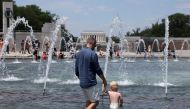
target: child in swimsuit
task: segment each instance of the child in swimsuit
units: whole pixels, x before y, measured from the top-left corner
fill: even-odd
[[[116,81],[112,81],[110,84],[110,91],[108,91],[110,102],[110,109],[120,109],[118,108],[122,107],[123,101],[121,94],[121,93],[118,92],[118,83]]]

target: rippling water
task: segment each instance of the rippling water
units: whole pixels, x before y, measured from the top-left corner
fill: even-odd
[[[46,96],[42,96],[43,90],[43,86],[44,78],[40,76],[43,70],[42,69],[40,73],[38,70],[39,63],[37,62],[34,63],[29,60],[18,60],[23,63],[12,63],[12,60],[8,60],[6,64],[12,75],[6,78],[0,78],[0,109],[83,109],[85,103],[83,95],[81,90],[78,84],[79,82],[74,75],[74,61],[72,60],[55,61],[51,66],[48,81],[47,87],[47,91],[48,91]],[[124,105],[123,109],[190,109],[190,72],[189,62],[185,59],[181,59],[177,62],[170,60],[169,63],[169,75],[168,82],[169,80],[168,98],[165,98],[164,90],[164,86],[161,68],[161,61],[154,60],[146,61],[142,59],[137,60],[128,62],[124,60],[122,64],[119,60],[113,60],[109,63],[107,77],[108,81],[117,80],[120,86],[120,91],[124,97]],[[104,97],[100,99],[100,103],[97,109],[108,109],[109,106],[108,97]],[[104,60],[100,60],[100,63],[103,69],[104,64]],[[99,81],[99,91],[101,87],[101,85]]]

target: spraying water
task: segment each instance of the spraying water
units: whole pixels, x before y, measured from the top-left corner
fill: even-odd
[[[119,17],[117,16],[113,18],[110,31],[109,33],[107,47],[106,49],[105,60],[104,73],[106,77],[108,62],[109,54],[110,46],[111,48],[112,39],[113,38],[111,38],[113,34],[113,30],[117,27],[121,27],[121,22]]]
[[[168,45],[169,47],[170,43],[172,44],[174,48],[173,49],[173,53],[175,54],[172,54],[176,56],[175,57],[174,61],[179,61],[176,55],[176,47],[174,42],[171,38],[171,41],[170,39]],[[170,50],[171,50],[171,49],[170,48]],[[169,52],[169,51],[168,50],[168,52]]]
[[[181,50],[180,54],[182,55],[184,51],[184,50],[188,50],[188,52],[190,47],[189,40],[185,39],[182,44],[181,47],[180,52]],[[188,61],[190,61],[189,59]]]
[[[50,41],[49,37],[46,36],[43,41],[41,51],[43,52],[39,55],[42,56],[42,54],[45,50],[47,52],[48,51],[48,47],[50,43]],[[41,78],[44,77],[45,73],[45,62],[41,61],[44,59],[42,58],[40,58],[40,63],[38,67],[39,72],[43,72],[41,73],[43,74],[39,73],[39,77]],[[34,61],[35,61],[34,57],[33,60]],[[45,47],[44,48],[44,46],[45,46]]]
[[[114,49],[114,45],[112,48],[112,38],[111,38],[114,33],[114,32],[118,32],[118,35],[117,35],[120,40],[119,47],[120,51],[119,49],[120,57],[121,64],[119,70],[120,68],[119,72],[120,74],[118,75],[123,75],[122,77],[126,76],[124,75],[124,68],[126,72],[124,61],[124,54],[129,47],[128,48],[128,43],[127,38],[126,40],[123,34],[122,22],[118,16],[117,16],[113,18],[110,31],[109,33],[107,46],[106,51],[105,61],[104,72],[106,77],[108,67],[109,59],[109,51],[110,49]],[[126,49],[125,45],[126,46],[127,43],[127,49]],[[115,30],[117,31],[114,31]]]
[[[23,17],[22,18],[18,17],[17,18],[15,21],[13,18],[12,23],[8,29],[8,31],[5,35],[4,42],[3,41],[3,46],[0,52],[0,60],[1,58],[0,65],[0,69],[4,70],[5,73],[6,71],[6,76],[9,77],[11,76],[8,74],[9,71],[6,66],[4,62],[5,55],[6,49],[7,51],[7,47],[8,45],[10,40],[12,39],[14,43],[13,32],[13,31],[18,24],[22,23],[27,27],[30,29],[30,34],[33,39],[35,39],[35,36],[33,34],[33,30],[31,26],[29,25],[27,20]]]
[[[168,16],[165,20],[165,41],[164,56],[164,63],[165,69],[164,67],[165,73],[165,77],[164,81],[165,85],[165,94],[167,98],[168,88],[168,53],[169,39],[169,21]]]
[[[4,54],[5,50],[6,51],[8,43],[9,45],[9,40],[11,39],[15,39],[13,37],[13,31],[18,24],[20,23],[24,23],[24,25],[30,29],[30,34],[32,38],[32,39],[36,39],[34,35],[33,36],[33,31],[32,27],[28,24],[28,22],[24,17],[22,18],[17,17],[17,19],[12,21],[12,23],[10,27],[9,26],[8,31],[6,35],[5,36],[5,37],[2,49],[0,53],[0,58],[2,58]]]
[[[140,52],[146,49],[146,45],[144,40],[143,39],[139,39],[138,41],[137,50],[141,51]],[[143,45],[142,46],[142,44],[143,44]]]
[[[48,46],[50,44],[50,40],[49,37],[46,36],[43,41],[41,51],[43,52],[43,51],[46,51],[47,52],[48,51]],[[46,46],[44,47],[44,46]],[[45,48],[45,49],[44,49]]]
[[[153,40],[151,51],[154,52],[154,49],[155,43],[157,48],[156,50],[159,52],[160,51],[160,47],[158,39],[154,39],[154,42]]]
[[[81,50],[83,48],[84,42],[80,40],[83,40],[81,36],[79,38],[78,37],[75,45],[75,49],[77,52],[78,48],[78,46]],[[81,49],[80,47],[81,45]]]
[[[59,51],[64,50],[66,49],[66,41],[64,37],[62,37],[59,45],[59,49],[57,50],[61,50]],[[64,45],[64,46],[63,47],[63,45]]]
[[[48,76],[49,71],[50,67],[50,65],[52,62],[52,55],[54,47],[58,37],[57,35],[59,31],[59,29],[60,29],[62,24],[66,24],[65,23],[68,18],[64,17],[60,19],[58,19],[55,23],[55,30],[53,31],[51,40],[51,44],[48,54],[48,62],[47,62],[45,75],[44,82],[44,86],[43,95],[45,95],[46,91],[46,87]]]
[[[186,38],[186,40],[184,40],[181,47],[181,51],[184,50],[185,46],[185,43],[187,47],[186,47],[188,51],[190,47],[190,46],[189,42]]]
[[[126,52],[129,50],[128,41],[129,40],[125,39],[125,35],[123,33],[123,28],[122,24],[123,24],[121,20],[118,18],[117,22],[116,22],[119,32],[118,36],[120,40],[119,47],[120,51],[119,49],[120,56],[120,60],[121,64],[120,62],[119,72],[120,74],[118,75],[121,75],[120,78],[121,81],[123,78],[124,76],[125,78],[127,73],[126,66],[124,59],[126,57],[124,57]]]
[[[108,38],[107,48],[106,49],[105,60],[104,73],[105,77],[107,73],[108,60],[109,56],[109,48],[110,50],[112,40],[111,37],[113,30],[113,28],[111,28],[110,31]]]
[[[14,52],[16,56],[15,57],[15,61],[11,62],[14,63],[16,64],[17,63],[23,63],[19,61],[17,57],[17,47],[15,42],[13,43],[14,45]]]

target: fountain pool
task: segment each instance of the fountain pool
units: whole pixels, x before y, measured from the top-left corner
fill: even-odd
[[[0,78],[0,109],[65,109],[83,109],[85,103],[83,100],[82,92],[79,87],[77,78],[74,75],[74,61],[72,60],[68,61],[64,60],[57,60],[57,63],[52,64],[50,67],[49,75],[47,79],[47,93],[44,97],[42,93],[43,91],[44,79],[39,76],[38,67],[40,63],[31,63],[31,60],[18,60],[22,63],[11,63],[15,60],[5,60],[6,65],[9,70],[15,77]],[[124,109],[190,109],[190,83],[190,75],[189,71],[190,71],[189,63],[186,58],[181,58],[177,63],[169,59],[168,74],[168,93],[167,98],[165,98],[164,87],[163,79],[160,66],[161,62],[157,60],[150,60],[153,62],[147,62],[140,58],[133,63],[129,62],[124,62],[127,72],[122,73],[122,77],[118,71],[119,66],[121,65],[118,58],[118,62],[108,62],[107,76],[108,82],[115,80],[119,82],[120,86],[120,91],[124,97]],[[97,109],[108,109],[109,105],[108,98],[104,97],[103,99],[100,99],[100,103]],[[100,64],[103,70],[104,64],[104,59],[100,59]],[[101,83],[99,80],[99,90],[101,91]]]

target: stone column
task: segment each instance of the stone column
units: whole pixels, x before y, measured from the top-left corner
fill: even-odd
[[[85,41],[87,41],[87,40],[89,36],[90,35],[86,35],[86,37]]]
[[[102,41],[103,43],[103,36],[101,36]]]
[[[101,35],[99,35],[100,39],[100,42],[102,42],[102,40],[101,37],[102,39]]]
[[[98,43],[100,40],[99,35],[97,35],[98,39]]]
[[[99,40],[100,40],[98,35],[97,34],[98,40],[97,42],[99,42]]]
[[[83,34],[82,36],[81,34],[80,42],[83,42],[84,38]]]
[[[7,32],[8,26],[7,22],[7,18],[6,13],[7,15],[6,11],[9,10],[10,12],[13,12],[13,2],[3,2],[3,7],[2,12],[3,10],[2,14],[3,12],[3,30],[4,36]],[[11,24],[11,20],[9,20],[9,26]],[[9,13],[11,14],[13,13]]]
[[[83,41],[84,43],[86,39],[86,35],[84,35],[83,37]]]

